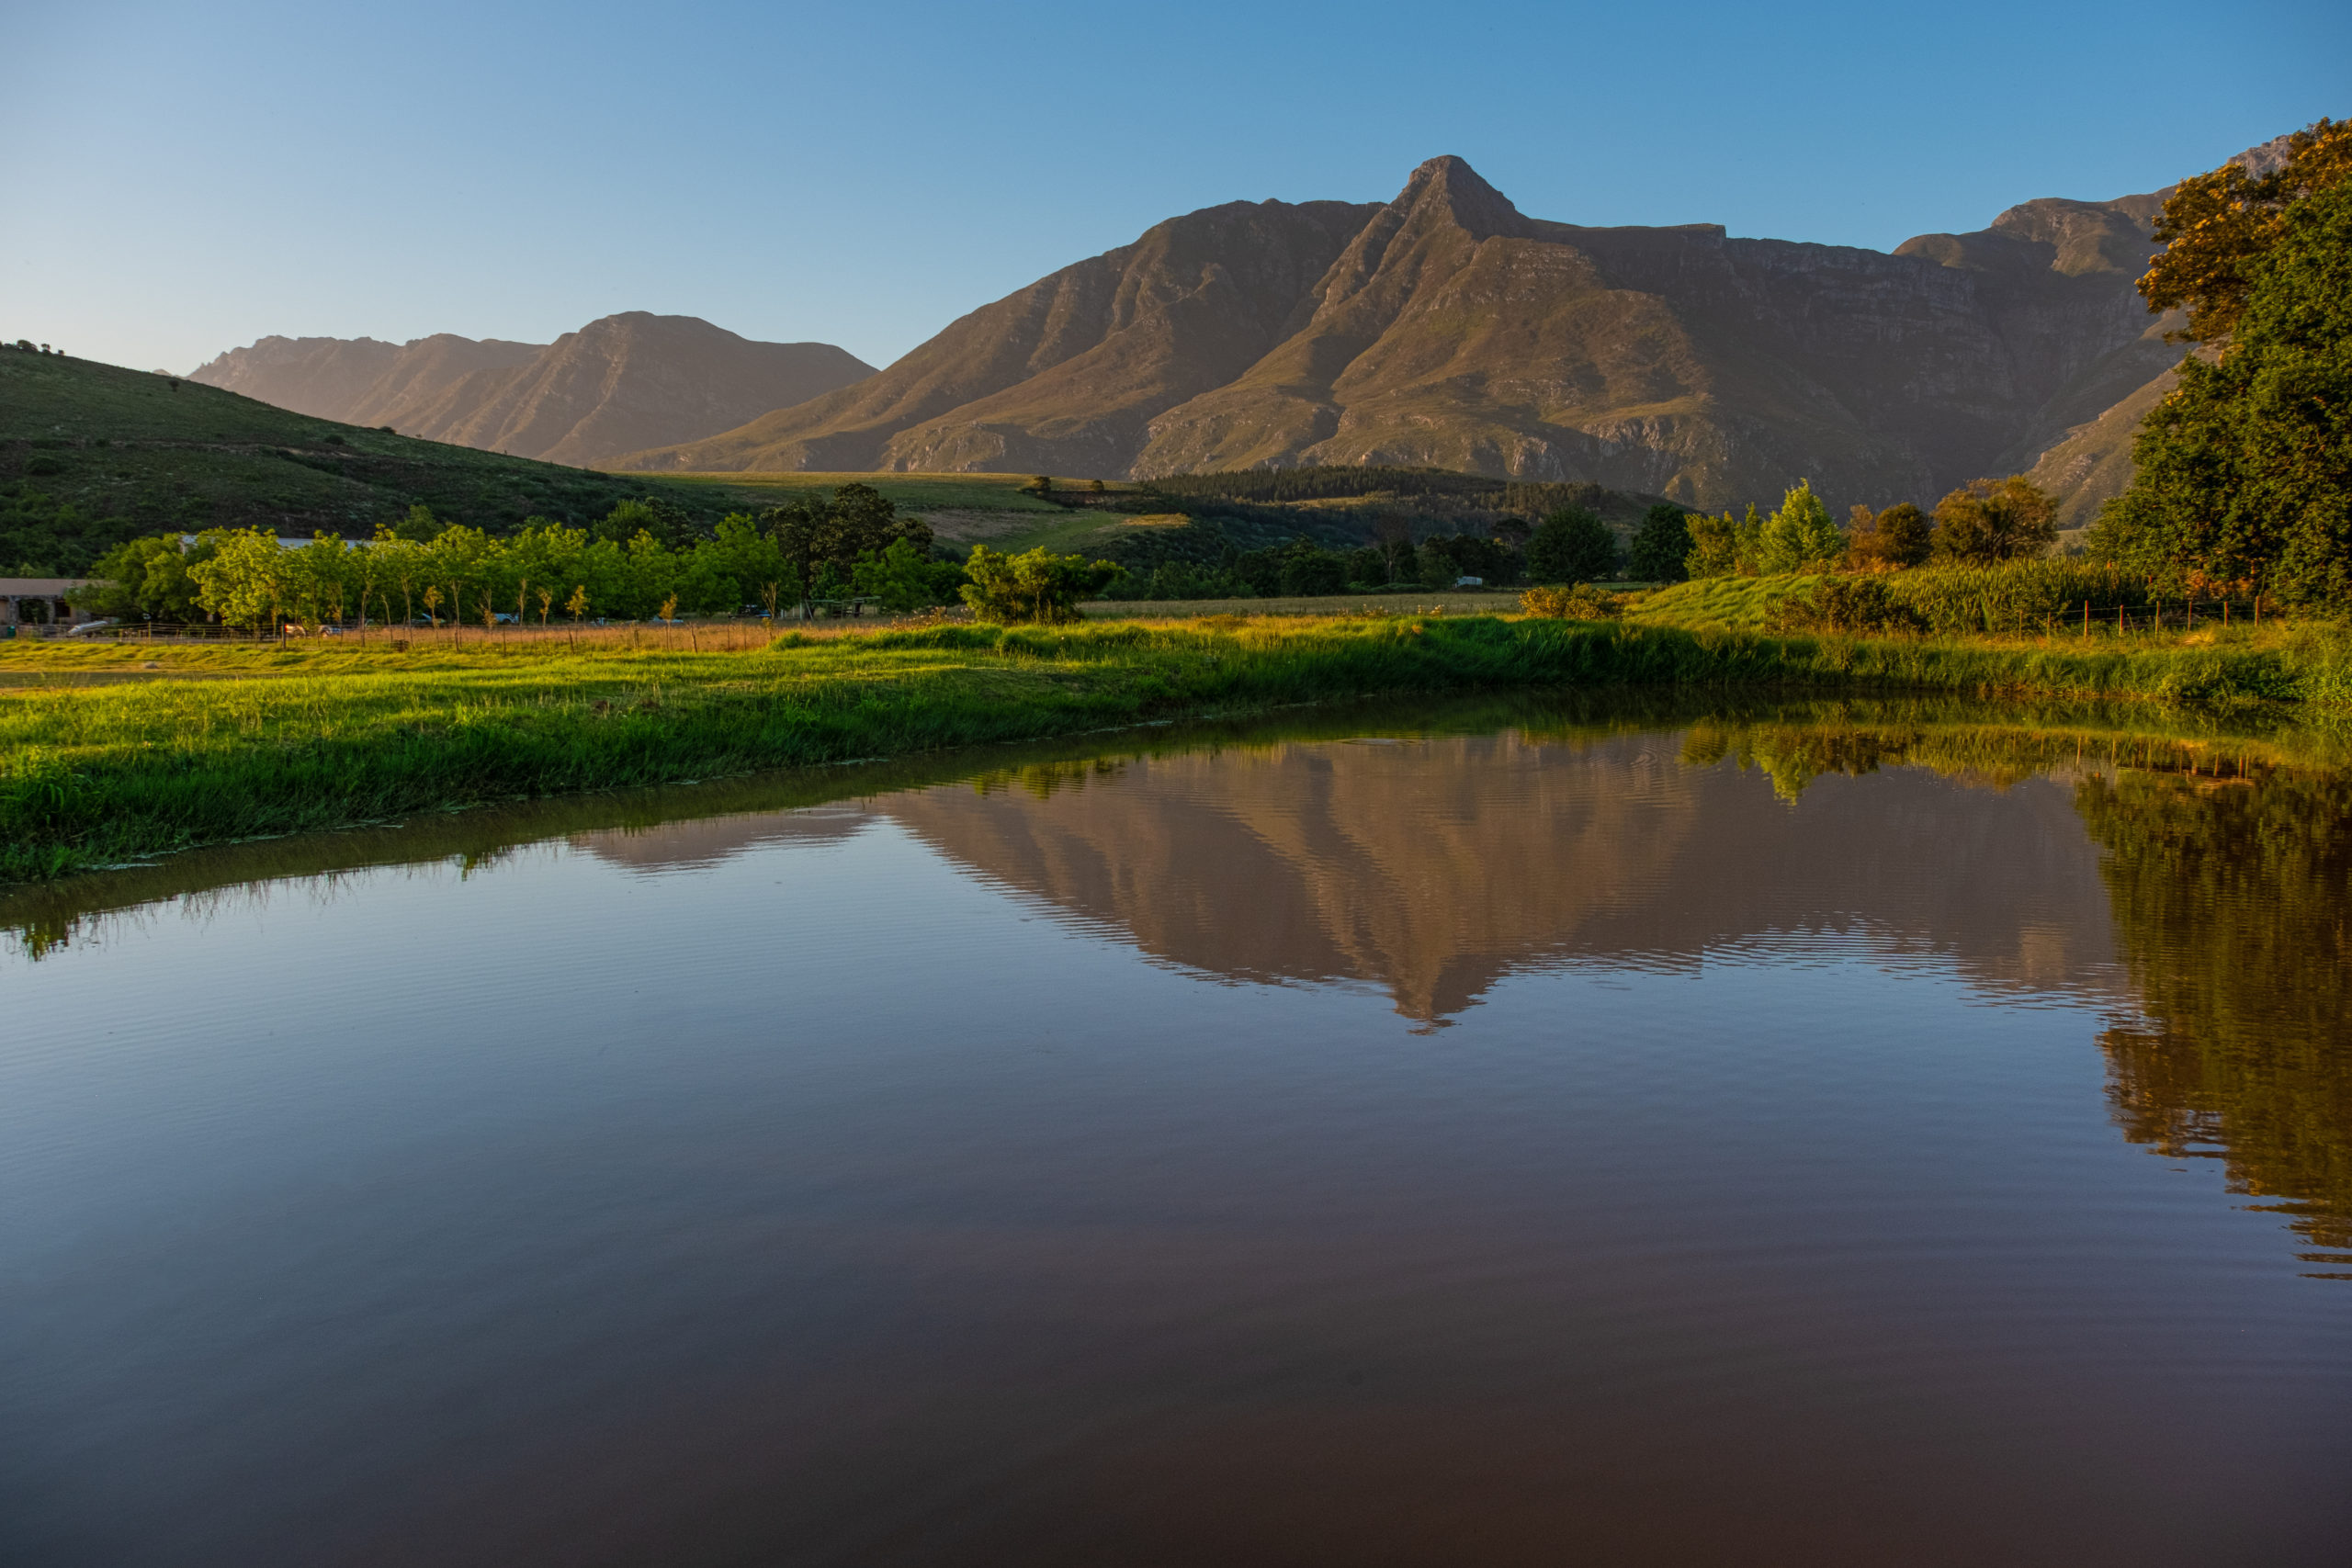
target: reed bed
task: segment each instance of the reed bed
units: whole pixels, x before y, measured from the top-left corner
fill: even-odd
[[[419,811],[1066,735],[1178,716],[1217,716],[1361,695],[1551,687],[1769,688],[2352,703],[2352,669],[2335,642],[2281,649],[2092,649],[1746,634],[1621,624],[1452,617],[1272,618],[1018,628],[948,624],[842,635],[792,631],[752,645],[708,647],[684,629],[578,643],[523,632],[402,648],[326,638],[311,647],[194,648],[156,653],[152,681],[0,693],[0,878],[23,881],[218,842],[395,819]],[[0,669],[101,667],[141,660],[141,649],[51,647],[0,655]],[[225,666],[265,679],[219,680]]]

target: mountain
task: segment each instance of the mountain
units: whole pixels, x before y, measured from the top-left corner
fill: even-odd
[[[957,469],[1123,476],[1323,463],[1442,467],[1510,478],[1589,481],[1713,507],[1770,498],[1801,476],[1839,501],[1927,501],[1979,474],[2016,471],[2152,382],[2178,358],[2134,292],[2160,196],[2026,202],[1977,233],[1919,236],[1894,252],[1731,237],[1718,225],[1600,229],[1527,218],[1458,157],[1425,163],[1388,204],[1240,202],[1185,215],[967,315],[877,376],[720,434],[628,455],[619,465],[638,469]]]
[[[695,439],[870,376],[874,368],[830,344],[767,344],[746,339],[695,318],[628,311],[598,320],[547,346],[440,334],[397,346],[371,340],[267,338],[214,359],[189,378],[319,417],[366,425],[389,425],[408,434],[560,463],[591,467],[641,446]]]
[[[250,397],[297,412],[345,423],[380,424],[392,422],[400,409],[430,398],[473,371],[504,369],[523,365],[545,350],[546,345],[437,334],[399,345],[364,337],[356,339],[264,337],[250,346],[229,351],[190,373],[188,379]]]

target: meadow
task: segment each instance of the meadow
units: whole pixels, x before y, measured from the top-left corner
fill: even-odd
[[[710,779],[770,768],[823,765],[1378,694],[1621,686],[2153,698],[2172,703],[2352,705],[2352,663],[2340,638],[2309,630],[2262,647],[2102,647],[1768,635],[1608,623],[1458,616],[1227,616],[1098,623],[1058,628],[942,623],[757,637],[741,626],[210,645],[0,644],[0,674],[61,679],[121,672],[119,684],[0,689],[0,879],[28,880],[209,844],[375,822],[519,798]]]

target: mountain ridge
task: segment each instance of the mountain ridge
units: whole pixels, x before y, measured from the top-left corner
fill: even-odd
[[[594,466],[642,446],[699,438],[872,375],[874,368],[831,344],[760,344],[695,318],[632,311],[605,316],[546,345],[437,334],[395,345],[372,339],[269,338],[218,356],[187,378],[305,414],[572,466]]]
[[[2098,202],[2042,197],[2007,209],[1982,231],[1917,236],[1893,252],[1729,236],[1720,224],[1593,228],[1526,216],[1458,156],[1425,162],[1386,204],[1238,202],[1187,213],[967,314],[873,378],[708,438],[624,455],[625,468],[1040,471],[1114,477],[1321,463],[1435,466],[1515,479],[1590,481],[1714,507],[1771,496],[1800,477],[1842,500],[1927,500],[1980,473],[2023,469],[2154,383],[2179,357],[2134,292],[2162,192]]]

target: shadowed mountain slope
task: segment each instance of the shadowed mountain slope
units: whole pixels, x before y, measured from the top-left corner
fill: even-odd
[[[320,417],[368,425],[391,425],[404,434],[565,464],[594,466],[647,445],[689,440],[729,428],[766,411],[804,400],[873,374],[872,367],[830,344],[759,344],[691,317],[628,312],[602,319],[548,345],[471,340],[443,333],[397,347],[371,340],[270,339],[219,357],[190,378]]]
[[[1128,469],[1155,414],[1242,375],[1298,328],[1321,277],[1376,208],[1335,202],[1269,203],[1222,205],[1159,224],[1132,244],[1066,268],[967,316],[871,379],[714,438],[626,459],[627,467],[776,470],[1038,471],[1114,474]]]
[[[2027,202],[1976,234],[1920,236],[1894,253],[1727,236],[1719,226],[1591,229],[1527,218],[1458,157],[1425,163],[1385,205],[1239,203],[1170,220],[1129,246],[1069,268],[966,317],[873,379],[710,439],[633,454],[624,466],[651,469],[971,469],[1131,476],[1317,463],[1436,466],[1513,478],[1589,481],[1715,506],[1772,496],[1798,477],[1841,500],[1928,500],[1977,474],[2021,468],[2149,382],[2177,358],[2134,293],[2159,197]]]

